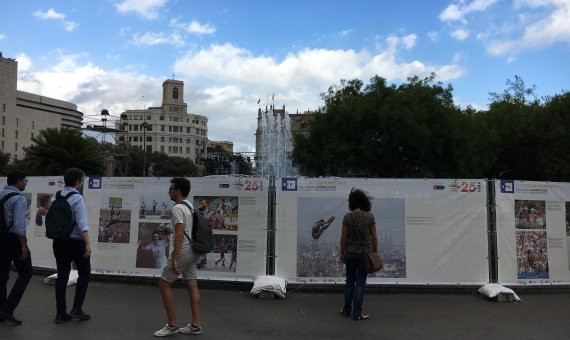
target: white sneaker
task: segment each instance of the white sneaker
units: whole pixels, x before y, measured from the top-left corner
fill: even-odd
[[[192,324],[188,324],[188,325],[184,327],[179,329],[180,333],[189,334],[193,334],[198,335],[202,333],[202,331],[201,326],[193,326]]]
[[[180,330],[181,329],[177,326],[170,326],[169,327],[168,322],[163,328],[155,332],[154,331],[154,336],[161,337],[163,337],[175,334],[179,332]]]

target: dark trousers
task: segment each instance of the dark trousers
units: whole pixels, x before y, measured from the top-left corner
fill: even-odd
[[[6,313],[11,314],[18,305],[32,276],[32,268],[31,255],[24,261],[20,260],[21,254],[21,247],[19,241],[15,235],[9,234],[8,243],[0,249],[0,308]],[[13,262],[18,274],[18,277],[14,283],[9,295],[7,295],[7,284],[9,279],[9,275],[11,268]]]
[[[66,313],[66,290],[72,262],[75,264],[79,275],[76,286],[73,309],[81,310],[86,295],[91,271],[90,258],[85,258],[85,243],[83,240],[71,239],[53,240],[53,249],[56,260],[57,268],[56,293],[56,302],[57,314],[62,314]]]
[[[361,253],[355,253],[346,251],[345,255],[346,273],[345,296],[345,302],[343,312],[347,314],[352,314],[353,318],[359,318],[362,312],[362,307],[367,276],[364,263],[364,255]]]

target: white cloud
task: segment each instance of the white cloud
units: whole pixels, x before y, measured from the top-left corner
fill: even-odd
[[[32,62],[30,58],[24,53],[21,53],[17,55],[15,59],[17,60],[18,64],[18,71],[20,72],[24,72],[28,71],[31,67],[32,66]]]
[[[456,3],[450,5],[443,10],[438,16],[441,21],[446,22],[459,22],[463,24],[467,24],[467,20],[465,18],[466,15],[472,12],[477,12],[486,10],[490,6],[497,2],[499,0],[474,0],[470,2],[467,2],[463,0],[460,0]]]
[[[456,29],[450,33],[451,36],[457,40],[463,41],[467,39],[469,36],[469,32],[463,29]]]
[[[188,52],[178,58],[173,67],[178,79],[185,81],[185,100],[188,104],[190,112],[208,117],[208,137],[213,140],[232,140],[236,151],[254,151],[258,107],[257,100],[261,98],[261,106],[268,105],[274,92],[276,107],[285,105],[288,112],[313,110],[323,105],[320,93],[326,91],[329,86],[339,83],[340,79],[360,79],[366,82],[375,74],[384,77],[390,82],[399,82],[414,74],[424,78],[434,71],[442,82],[463,76],[464,70],[456,64],[433,65],[417,60],[406,61],[398,59],[398,52],[410,45],[411,37],[405,39],[394,36],[388,39],[388,46],[375,53],[349,50],[304,49],[279,60],[269,56],[259,55],[231,44],[213,45],[203,49]],[[97,124],[98,114],[105,107],[115,117],[125,110],[160,105],[162,93],[161,85],[164,80],[137,74],[133,71],[115,70],[105,70],[89,61],[86,54],[65,55],[60,52],[56,60],[54,65],[39,71],[29,68],[19,73],[18,89],[76,103],[79,111],[92,116],[86,118],[85,124]],[[18,60],[30,60],[21,54]]]
[[[147,32],[143,34],[137,33],[133,36],[130,42],[134,45],[145,46],[151,46],[163,44],[172,45],[178,47],[184,46],[185,42],[181,35],[175,32],[168,34],[162,32],[158,33],[152,32]]]
[[[44,12],[39,10],[33,13],[33,15],[42,20],[55,20],[60,21],[66,31],[71,32],[77,28],[79,24],[74,22],[65,20],[66,14],[59,13],[52,8],[51,8]]]
[[[39,10],[33,13],[34,15],[35,16],[43,20],[48,20],[52,19],[57,20],[63,20],[65,19],[65,15],[57,12],[53,9],[51,7],[48,11],[44,12],[43,12]]]
[[[452,57],[452,63],[458,63],[464,59],[465,55],[465,53],[463,52],[456,52]]]
[[[440,39],[440,35],[439,32],[433,31],[429,31],[427,34],[430,39],[430,40],[434,41],[438,41]]]
[[[6,35],[4,34],[0,34],[0,40],[2,40],[6,38]]]
[[[198,21],[194,20],[188,23],[183,22],[179,22],[178,19],[172,19],[170,22],[170,26],[179,29],[183,30],[192,34],[198,35],[209,34],[213,34],[217,30],[215,26],[209,24],[202,24]]]
[[[526,17],[524,24],[520,23],[523,33],[517,37],[508,37],[501,39],[494,39],[487,44],[487,50],[492,55],[507,55],[511,56],[528,49],[541,48],[560,42],[566,43],[570,43],[570,1],[566,0],[554,0],[532,1],[529,0],[517,2],[520,7],[526,5],[532,8],[543,6],[551,9],[545,15],[529,23]]]
[[[147,19],[157,19],[159,12],[158,14],[159,9],[165,5],[168,0],[125,0],[115,6],[120,13],[125,13],[134,12],[138,14]]]
[[[349,29],[347,30],[343,30],[338,33],[339,36],[342,37],[346,37],[352,33],[353,29]]]
[[[406,49],[410,49],[415,46],[417,38],[416,34],[410,34],[401,38],[403,44]]]
[[[393,36],[387,38],[388,47],[374,56],[366,51],[311,49],[306,49],[290,54],[282,60],[260,55],[255,55],[249,51],[231,44],[213,45],[205,49],[190,52],[176,61],[174,68],[176,73],[182,75],[190,89],[185,91],[190,97],[187,101],[194,112],[209,116],[209,137],[213,139],[239,141],[251,151],[254,147],[254,133],[256,126],[257,99],[261,97],[263,107],[275,92],[275,105],[280,108],[284,103],[290,113],[309,109],[313,110],[323,105],[319,94],[342,79],[358,78],[366,82],[375,74],[384,77],[390,82],[404,81],[407,77],[415,75],[422,77],[435,72],[440,80],[444,81],[459,78],[465,71],[458,65],[431,65],[415,60],[410,62],[398,61],[397,54],[400,48],[410,47],[415,40],[411,34],[404,39]],[[236,150],[246,151],[240,148],[236,143]]]

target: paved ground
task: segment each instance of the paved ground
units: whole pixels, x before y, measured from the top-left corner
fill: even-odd
[[[202,288],[203,339],[465,339],[570,339],[570,292],[540,294],[520,292],[523,303],[498,303],[489,301],[475,293],[368,293],[365,298],[365,309],[372,317],[367,321],[353,321],[338,314],[344,298],[339,290],[330,293],[312,292],[304,288],[288,293],[286,299],[270,300],[257,299],[249,294],[248,287],[240,289]],[[94,317],[86,322],[73,321],[60,325],[53,324],[55,307],[54,286],[43,284],[44,275],[35,275],[15,315],[25,321],[19,328],[4,322],[0,324],[0,339],[152,339],[152,333],[166,323],[158,289],[155,285],[144,283],[130,283],[100,280],[91,282],[84,309]],[[180,324],[188,320],[190,312],[184,289],[180,286],[175,289]],[[171,338],[197,337],[192,335],[177,334]],[[69,302],[74,287],[68,288]]]

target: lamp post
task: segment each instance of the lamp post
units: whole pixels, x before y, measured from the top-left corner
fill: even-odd
[[[143,130],[143,177],[146,177],[146,132],[148,125],[148,124],[145,120],[142,124],[141,122],[141,126]]]

